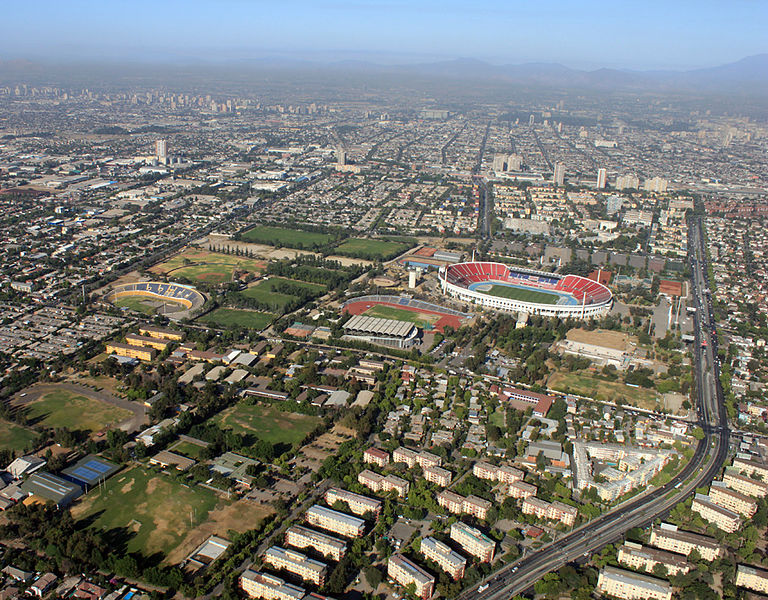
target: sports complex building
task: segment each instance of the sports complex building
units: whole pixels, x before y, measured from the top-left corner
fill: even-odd
[[[465,262],[442,267],[438,272],[443,293],[467,302],[502,311],[523,312],[536,315],[579,318],[595,317],[605,314],[610,310],[613,300],[611,291],[604,284],[576,275],[561,275],[515,267],[495,262]]]

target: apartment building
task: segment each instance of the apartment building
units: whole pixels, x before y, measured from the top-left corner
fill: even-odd
[[[464,497],[458,494],[448,490],[442,490],[436,497],[438,504],[452,514],[462,514]]]
[[[757,501],[746,495],[728,488],[724,482],[715,481],[711,484],[709,496],[710,500],[719,506],[748,517],[752,517],[757,510]]]
[[[424,600],[428,600],[434,592],[435,578],[417,565],[400,554],[395,554],[388,559],[387,568],[387,572],[389,577],[402,586],[406,586],[413,583],[415,587],[415,594]]]
[[[448,490],[444,490],[436,496],[439,505],[454,514],[460,514],[464,513],[472,515],[484,521],[487,517],[487,512],[492,506],[491,502],[473,495],[465,497]]]
[[[442,465],[442,461],[441,457],[426,451],[417,452],[405,447],[399,447],[393,452],[392,457],[393,462],[402,462],[407,464],[409,468],[413,468],[417,463],[424,469],[437,466],[438,467]]]
[[[687,573],[691,569],[691,565],[682,556],[667,551],[649,547],[644,547],[643,545],[627,541],[619,549],[617,555],[617,559],[619,563],[636,570],[643,570],[651,573],[656,565],[660,565],[666,568],[667,572],[670,576]]]
[[[650,544],[658,548],[688,556],[694,548],[704,560],[711,562],[722,557],[724,553],[723,549],[713,538],[685,531],[678,530],[677,526],[665,523],[658,527],[653,527],[651,531]]]
[[[495,481],[509,484],[522,480],[524,476],[523,472],[515,468],[507,466],[497,466],[481,461],[473,464],[473,474],[480,479]]]
[[[409,484],[406,480],[394,475],[383,476],[367,469],[365,469],[358,474],[358,482],[363,485],[376,492],[388,492],[392,490],[396,491],[400,497],[406,497],[409,489]]]
[[[366,463],[374,464],[382,468],[389,464],[390,458],[389,453],[376,447],[372,447],[365,450],[363,454],[363,462]]]
[[[405,463],[409,468],[413,468],[415,466],[418,453],[415,451],[405,447],[398,447],[392,454],[392,461],[396,463],[401,462]]]
[[[730,488],[742,494],[761,498],[768,495],[768,483],[742,475],[735,469],[728,467],[725,471],[722,481]]]
[[[739,587],[743,587],[763,594],[768,594],[768,571],[745,565],[738,565],[736,576],[735,585]]]
[[[448,546],[432,537],[425,537],[420,544],[420,552],[427,558],[435,562],[446,572],[452,577],[457,580],[461,579],[464,575],[466,564],[466,559],[461,555],[453,550]]]
[[[450,538],[459,544],[466,552],[484,562],[492,562],[496,545],[494,541],[477,529],[465,524],[461,522],[456,522],[451,525],[450,534]]]
[[[345,502],[349,507],[352,513],[361,516],[367,513],[372,513],[377,516],[380,514],[382,504],[380,500],[375,499],[338,488],[329,488],[324,497],[326,502],[331,505],[338,501]]]
[[[761,477],[763,481],[768,481],[768,465],[761,461],[744,458],[735,458],[732,464],[734,469],[748,476],[757,475]]]
[[[531,514],[541,519],[556,520],[568,526],[574,525],[578,511],[575,507],[569,506],[557,501],[550,503],[535,497],[529,497],[524,499],[522,506],[522,512],[525,514]]]
[[[305,512],[305,521],[310,524],[340,535],[348,537],[359,537],[364,534],[365,526],[365,521],[356,517],[318,505],[314,505]]]
[[[720,506],[711,500],[710,497],[702,494],[695,494],[691,507],[693,511],[698,513],[701,517],[725,532],[732,533],[738,530],[741,526],[742,520],[738,513]]]
[[[452,474],[449,470],[436,466],[433,466],[424,468],[424,478],[428,481],[442,487],[447,487],[450,483],[452,479]]]
[[[294,574],[306,581],[309,581],[318,586],[324,585],[328,569],[326,564],[310,558],[306,555],[297,551],[283,548],[279,546],[272,546],[264,553],[263,557],[264,563],[272,566],[279,570],[283,569],[290,573]]]
[[[538,490],[536,486],[522,481],[516,481],[508,485],[508,495],[513,498],[524,499],[536,496]]]
[[[672,600],[672,588],[668,582],[657,578],[639,574],[606,565],[599,573],[597,589],[602,594],[626,600]]]
[[[153,348],[149,348],[114,342],[107,342],[105,345],[107,354],[113,354],[130,358],[134,358],[140,360],[150,362],[154,359],[157,353]]]
[[[311,548],[319,553],[332,559],[338,562],[345,555],[347,548],[347,542],[320,532],[298,525],[293,525],[286,531],[285,538],[285,544],[301,549],[306,548]]]
[[[239,583],[242,590],[251,598],[257,598],[265,600],[302,600],[305,595],[305,590],[298,586],[293,585],[276,576],[269,574],[255,571],[248,569],[242,573],[239,579]]]

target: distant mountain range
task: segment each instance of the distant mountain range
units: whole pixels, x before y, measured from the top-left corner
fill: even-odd
[[[644,71],[603,68],[595,70],[582,70],[570,68],[558,63],[529,63],[514,65],[494,65],[480,60],[464,58],[435,62],[415,64],[388,65],[358,60],[323,62],[276,57],[223,62],[191,60],[178,65],[151,63],[124,65],[126,69],[135,73],[144,70],[156,72],[168,68],[180,67],[185,73],[217,71],[221,74],[228,72],[295,71],[342,73],[397,76],[424,77],[440,79],[467,80],[560,88],[576,88],[601,90],[692,91],[735,94],[768,94],[768,54],[760,54],[744,58],[736,62],[708,68],[682,71]],[[24,60],[0,61],[0,75],[24,80],[23,75],[40,75],[64,70],[70,73],[105,68],[105,64],[83,64],[55,65]]]

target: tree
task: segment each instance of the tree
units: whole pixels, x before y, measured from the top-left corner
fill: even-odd
[[[380,570],[373,566],[369,566],[364,569],[364,574],[366,580],[373,590],[377,588],[383,580],[383,576]]]

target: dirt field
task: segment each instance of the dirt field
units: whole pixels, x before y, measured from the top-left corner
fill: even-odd
[[[570,329],[566,336],[568,340],[580,343],[585,343],[597,345],[621,351],[632,351],[632,342],[636,345],[637,341],[634,337],[622,332],[606,330],[599,330],[590,331],[583,329]]]
[[[298,256],[306,255],[319,256],[318,254],[310,251],[286,248],[276,248],[272,246],[233,240],[225,236],[213,234],[195,241],[195,244],[210,251],[216,246],[230,247],[233,249],[239,248],[253,253],[260,258],[269,260],[294,259]],[[371,261],[341,256],[328,256],[328,260],[336,260],[344,266],[362,265],[367,266],[372,265]]]
[[[239,533],[255,528],[262,520],[274,512],[273,508],[267,505],[259,504],[247,499],[242,499],[231,504],[216,509],[208,513],[207,520],[196,528],[188,532],[182,541],[174,550],[170,552],[165,562],[169,564],[175,564],[180,562],[212,534],[228,539],[231,537],[228,532],[233,529]]]

